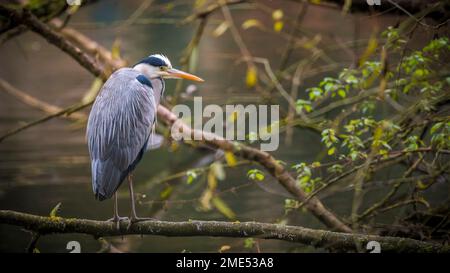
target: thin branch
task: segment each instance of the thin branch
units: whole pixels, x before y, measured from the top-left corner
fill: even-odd
[[[393,187],[388,194],[384,196],[382,200],[376,203],[369,208],[360,215],[357,220],[360,221],[376,211],[376,210],[385,206],[397,192],[401,185],[402,185],[402,181],[400,179]],[[403,174],[402,178],[406,178],[413,173],[413,172],[417,167],[420,162],[424,159],[424,155],[420,154],[419,157],[413,165]]]
[[[75,59],[78,63],[84,67],[96,76],[101,77],[105,79],[108,78],[104,74],[101,68],[93,61],[89,57],[89,56],[53,30],[46,24],[42,22],[34,15],[30,11],[26,9],[14,9],[10,8],[0,5],[0,13],[10,17],[14,21],[18,23],[26,25],[29,29],[39,34],[43,37],[50,43],[55,45]]]
[[[428,27],[433,29],[437,29],[448,22],[448,20],[435,26],[432,26],[422,22],[421,20],[417,18],[407,10],[397,3],[391,0],[387,0],[388,2],[400,10],[414,20],[419,24],[423,26]],[[435,2],[433,8],[439,7],[441,3],[439,2],[436,3]]]
[[[191,61],[192,55],[194,51],[198,46],[203,35],[205,28],[207,24],[207,17],[202,17],[199,19],[199,23],[197,27],[194,35],[191,39],[189,43],[184,51],[183,55],[180,60],[180,64],[182,65],[182,69],[184,70],[188,70],[189,66],[189,62]],[[173,98],[171,102],[174,106],[179,98],[182,89],[182,85],[183,81],[177,81],[175,89]]]
[[[436,150],[431,147],[422,147],[424,148],[419,148],[415,150],[410,150],[394,151],[389,153],[389,157],[385,158],[380,156],[375,160],[370,163],[373,165],[377,165],[376,169],[372,170],[374,171],[385,168],[385,164],[389,164],[396,161],[395,160],[401,161],[401,159],[410,153],[414,153],[431,152]],[[332,176],[328,181],[325,181],[324,185],[320,187],[311,193],[307,196],[306,201],[316,196],[320,193],[334,185],[339,182],[346,177],[351,175],[365,166],[365,163],[355,166],[349,170],[336,176]],[[444,153],[448,154],[450,151],[446,150],[440,150],[440,153]],[[303,202],[299,207],[300,209],[303,205]]]
[[[292,81],[290,96],[293,100],[297,100],[299,86],[301,85],[302,77],[304,73],[305,69],[305,65],[301,64],[299,64],[294,74]],[[293,120],[296,114],[296,108],[291,106],[290,104],[286,118],[286,131],[285,142],[287,146],[291,146],[293,137],[293,125],[292,127]],[[300,111],[300,115],[302,116],[301,120],[307,120],[306,115],[302,112]]]
[[[56,117],[59,117],[65,115],[69,115],[76,112],[89,106],[94,102],[92,101],[82,104],[77,104],[73,105],[53,114],[48,115],[29,123],[25,124],[25,125],[12,130],[1,136],[0,137],[0,143],[5,140],[5,139],[14,135],[24,130],[45,122]]]
[[[28,105],[41,110],[51,115],[60,112],[64,110],[62,108],[48,103],[30,95],[21,90],[18,89],[6,81],[0,78],[0,89],[9,94],[13,96],[22,102]],[[77,121],[82,120],[86,120],[87,116],[82,113],[72,113],[74,114],[62,116],[72,120]]]
[[[286,67],[290,57],[295,45],[295,38],[300,27],[306,14],[308,9],[309,3],[308,1],[303,1],[303,2],[300,7],[300,12],[299,12],[294,25],[290,34],[288,42],[285,50],[282,55],[280,64],[279,71],[283,71]]]
[[[215,3],[208,6],[204,9],[196,13],[185,18],[181,23],[182,24],[187,24],[192,22],[200,18],[205,18],[221,8],[221,5],[227,5],[229,6],[243,3],[248,2],[245,0],[226,0],[219,4],[220,3]]]
[[[41,234],[36,232],[32,232],[32,235],[29,243],[27,249],[27,253],[34,253],[34,252],[36,248],[37,243],[40,238]]]
[[[112,222],[81,219],[54,217],[46,217],[6,210],[0,210],[0,223],[18,226],[43,234],[76,233],[89,234],[95,237],[114,236],[121,236],[135,234],[155,235],[173,237],[207,236],[220,237],[254,237],[264,239],[272,239],[304,244],[324,248],[330,247],[343,251],[356,251],[356,244],[365,245],[370,241],[377,241],[381,246],[382,252],[428,252],[435,253],[450,252],[450,246],[434,244],[406,238],[333,232],[293,226],[253,222],[239,222],[201,221],[175,222],[163,221],[148,221],[136,223],[127,228],[128,222],[122,221],[119,230]]]
[[[270,65],[269,61],[266,58],[254,57],[252,61],[263,64],[264,67],[266,72],[275,88],[277,89],[284,99],[288,102],[290,107],[296,108],[296,104],[292,97],[289,94],[284,88],[278,80]]]
[[[119,26],[117,31],[120,33],[124,31],[134,23],[152,4],[153,2],[153,0],[144,0],[138,8],[121,24]]]
[[[123,59],[119,58],[114,58],[109,50],[104,47],[75,29],[68,27],[61,28],[63,22],[60,19],[56,18],[49,22],[49,24],[53,29],[58,30],[61,35],[68,40],[74,43],[79,48],[83,51],[96,58],[101,62],[112,68],[113,72],[114,71],[122,67],[127,66],[127,62]]]
[[[434,19],[441,20],[447,16],[447,12],[449,4],[445,2],[449,1],[435,0],[429,0],[425,1],[421,0],[396,0],[394,5],[394,1],[388,0],[381,0],[382,5],[375,5],[371,7],[376,9],[378,13],[398,13],[396,8],[401,5],[403,13],[406,8],[409,14],[423,11],[431,6],[441,3],[442,5],[432,13],[427,14],[426,16]],[[327,8],[342,10],[342,6],[344,5],[345,0],[325,0],[323,1],[310,1],[310,4],[322,7]],[[355,12],[368,13],[372,11],[369,7],[366,0],[352,0],[351,3],[350,12]],[[289,0],[295,2],[301,2],[304,0]]]

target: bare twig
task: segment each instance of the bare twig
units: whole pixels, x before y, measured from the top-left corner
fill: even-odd
[[[183,56],[180,60],[180,64],[182,65],[182,69],[184,70],[188,70],[189,62],[191,61],[192,55],[194,51],[199,44],[202,36],[203,36],[204,30],[207,24],[207,17],[200,17],[198,26],[197,27],[194,35],[184,51]],[[173,99],[171,102],[173,105],[176,104],[182,89],[182,81],[177,81],[174,94]]]
[[[221,8],[221,5],[234,5],[244,3],[248,1],[244,0],[227,0],[223,2],[225,3],[215,3],[211,4],[204,9],[185,18],[181,23],[182,24],[187,24],[192,22],[200,18],[204,18],[208,17],[208,16]]]
[[[376,203],[369,208],[365,211],[361,215],[357,217],[357,220],[360,221],[366,217],[372,214],[378,209],[384,207],[397,192],[401,185],[402,185],[402,181],[400,179],[393,187],[389,193],[385,196],[384,196],[382,200]],[[424,155],[419,155],[419,159],[417,159],[415,163],[403,174],[402,178],[407,178],[417,167],[420,162],[424,159]]]
[[[33,107],[41,110],[51,115],[55,114],[59,112],[63,111],[63,109],[59,107],[40,100],[16,88],[4,80],[0,78],[0,86],[2,90],[11,95],[15,97],[24,103]],[[64,115],[62,116],[75,121],[88,119],[85,114],[76,112],[70,115]]]
[[[0,137],[0,142],[4,141],[5,139],[14,135],[22,131],[37,125],[45,122],[56,117],[59,117],[65,115],[71,115],[71,114],[76,112],[89,106],[94,102],[90,100],[90,102],[82,104],[78,104],[71,106],[53,114],[48,115],[42,118],[36,120],[32,122],[28,123],[23,126],[19,127],[8,132]]]
[[[144,0],[138,8],[121,24],[119,26],[117,31],[120,33],[123,31],[124,31],[136,21],[151,5],[153,2],[153,0]]]
[[[75,29],[68,27],[61,29],[62,21],[59,19],[55,18],[48,23],[53,29],[58,30],[61,35],[68,40],[74,43],[79,48],[93,57],[98,58],[99,61],[111,67],[113,71],[118,69],[127,65],[127,63],[124,59],[118,58],[114,58],[109,50],[104,47]]]
[[[293,27],[285,50],[282,55],[279,70],[281,71],[285,69],[290,57],[295,45],[295,37],[307,12],[309,4],[309,2],[304,0],[300,7],[300,11],[296,19],[295,25]]]
[[[96,77],[108,78],[104,74],[101,68],[92,61],[85,52],[82,51],[60,35],[54,31],[47,25],[41,21],[29,11],[25,9],[16,9],[8,8],[0,4],[0,13],[10,17],[12,21],[13,20],[21,24],[25,25],[31,30],[39,34],[47,40],[48,42],[58,46],[62,50],[71,56],[81,65],[93,73]]]

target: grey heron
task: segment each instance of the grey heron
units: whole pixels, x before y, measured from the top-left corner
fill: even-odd
[[[116,191],[125,179],[128,180],[131,205],[130,225],[135,222],[148,219],[136,217],[135,199],[131,174],[143,156],[148,142],[154,132],[158,105],[165,89],[164,79],[170,78],[204,81],[196,76],[173,68],[170,61],[165,55],[155,54],[143,59],[131,68],[122,68],[114,72],[103,85],[94,103],[89,116],[86,132],[91,163],[93,190],[96,198],[100,201],[111,198],[114,194],[114,215],[112,219],[118,226],[123,218],[119,217]]]

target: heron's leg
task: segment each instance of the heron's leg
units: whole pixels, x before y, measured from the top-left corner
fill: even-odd
[[[127,217],[120,217],[118,211],[118,198],[117,193],[114,193],[114,213],[113,218],[112,218],[107,221],[110,221],[116,224],[116,228],[119,229],[120,229],[120,221],[122,220],[126,220],[129,218]]]
[[[118,201],[117,192],[115,192],[114,195],[114,214],[113,219],[118,222],[120,218],[118,211]]]
[[[136,213],[135,202],[135,197],[134,192],[132,179],[131,175],[128,176],[129,190],[131,201],[131,215],[130,220],[133,220],[138,218]]]
[[[129,188],[129,189],[131,201],[131,212],[129,228],[131,225],[131,224],[142,221],[153,220],[155,219],[151,218],[143,218],[137,217],[135,203],[135,198],[133,186],[132,177],[131,175],[128,176]]]

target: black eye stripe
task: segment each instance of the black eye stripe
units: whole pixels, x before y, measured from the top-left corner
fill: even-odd
[[[167,65],[162,59],[155,57],[151,56],[142,60],[140,63],[145,63],[154,66],[158,67],[163,66],[167,66]]]

